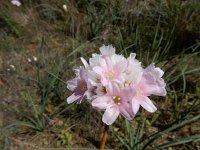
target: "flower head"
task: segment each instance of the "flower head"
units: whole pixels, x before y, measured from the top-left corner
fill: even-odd
[[[104,86],[111,83],[111,82],[115,82],[119,83],[124,81],[124,78],[123,73],[125,70],[127,66],[127,61],[122,55],[118,55],[114,54],[112,55],[103,55],[103,57],[98,58],[99,63],[98,64],[100,65],[97,65],[92,68],[95,73],[99,75],[101,82]]]
[[[136,92],[136,96],[132,99],[132,108],[134,113],[138,113],[137,112],[139,109],[140,105],[148,111],[151,112],[155,112],[157,109],[148,97],[149,96],[153,95],[164,96],[166,95],[165,85],[166,85],[164,81],[161,77],[163,76],[164,72],[159,68],[155,68],[154,64],[150,64],[146,69],[144,69],[142,77],[139,83],[137,84],[135,84],[131,85],[135,88]]]
[[[122,55],[115,54],[115,48],[111,45],[105,46],[104,44],[100,49],[101,54],[93,54],[91,58],[89,58],[89,63],[83,57],[81,60],[84,66],[79,68],[75,70],[76,76],[74,79],[67,82],[67,86],[69,90],[73,91],[73,94],[66,99],[68,103],[76,102],[80,104],[84,98],[87,98],[93,107],[99,110],[104,112],[102,120],[105,124],[110,125],[115,121],[120,114],[124,116],[126,119],[131,120],[133,119],[141,106],[149,112],[153,112],[157,110],[152,101],[147,97],[152,95],[165,96],[166,94],[165,85],[166,85],[162,77],[164,73],[161,69],[157,67],[153,64],[144,69],[139,61],[135,58],[136,54],[131,52],[130,57],[126,58]]]

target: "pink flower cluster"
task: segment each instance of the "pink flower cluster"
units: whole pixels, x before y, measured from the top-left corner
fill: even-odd
[[[70,103],[77,102],[79,105],[86,97],[93,107],[104,112],[102,120],[105,124],[110,125],[115,121],[120,114],[124,116],[126,119],[131,120],[133,119],[141,106],[145,109],[150,112],[155,112],[156,108],[152,102],[148,97],[152,95],[165,96],[166,94],[165,83],[162,77],[164,73],[160,68],[154,66],[154,64],[150,64],[147,68],[143,68],[140,62],[135,58],[136,54],[131,52],[130,57],[126,58],[122,55],[117,55],[115,52],[115,48],[110,45],[107,46],[103,45],[100,49],[101,54],[93,54],[88,63],[84,58],[81,58],[82,62],[85,65],[75,70],[76,76],[74,79],[67,82],[67,88],[74,92],[71,96],[67,98],[67,102]]]

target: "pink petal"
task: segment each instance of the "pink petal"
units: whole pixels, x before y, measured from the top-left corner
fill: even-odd
[[[117,74],[119,74],[123,72],[124,72],[124,71],[127,67],[127,61],[122,61],[120,62],[115,65],[114,66],[114,70],[116,70]]]
[[[137,97],[135,98],[133,98],[131,102],[132,110],[135,115],[138,111],[140,106],[139,101],[141,100],[137,99]]]
[[[99,97],[93,100],[91,104],[93,105],[91,106],[98,108],[102,110],[106,109],[109,105],[108,104],[109,99],[107,97],[103,96],[104,97]]]
[[[87,78],[86,71],[84,68],[80,68],[80,72],[78,73],[81,75],[79,75],[81,79],[81,80],[85,80],[86,82]]]
[[[76,78],[72,80],[69,80],[67,83],[67,88],[72,91],[74,91],[77,86],[77,79]]]
[[[116,79],[113,79],[112,82],[114,83],[121,84],[121,86],[123,82],[124,84],[124,80],[123,76],[118,76],[120,77],[116,77]]]
[[[116,106],[112,107],[107,108],[103,115],[103,116],[102,120],[105,124],[110,125],[116,120],[119,115],[119,108]]]
[[[155,64],[152,64],[150,65],[145,69],[144,70],[143,76],[140,83],[144,94],[147,96],[149,96],[153,94],[153,95],[164,96],[166,95],[166,90],[165,88],[166,84],[162,78],[160,77],[162,77],[164,73],[161,69],[157,67],[156,69],[154,65]]]
[[[109,82],[106,78],[102,77],[101,82],[103,86],[105,86],[109,84]]]
[[[163,96],[167,95],[166,94],[166,89],[163,87],[159,87],[155,88],[152,88],[151,92],[148,92],[154,95]]]
[[[114,95],[121,92],[121,91],[119,87],[116,83],[112,82],[114,83],[109,83],[111,84],[113,89],[113,93],[112,94]]]
[[[135,116],[131,110],[131,109],[128,103],[126,104],[124,104],[124,105],[120,107],[120,113],[128,120],[132,120],[134,116]]]
[[[163,96],[167,95],[166,94],[165,84],[164,86],[159,86],[159,85],[155,83],[156,84],[146,84],[142,85],[142,89],[145,95],[148,96],[152,95],[153,94],[154,95]]]
[[[150,64],[149,66],[144,69],[144,74],[148,74],[152,76],[153,78],[153,76],[159,78],[160,78],[164,75],[164,71],[159,68],[160,67],[155,67],[155,65],[154,64]]]
[[[120,93],[120,89],[118,85],[114,82],[109,82],[107,85],[107,93],[111,95],[115,95]]]
[[[135,98],[136,93],[135,89],[132,87],[125,87],[127,88],[121,89],[122,93],[121,91],[121,96],[124,97],[124,101],[131,101],[134,96]]]
[[[143,108],[152,113],[156,111],[157,109],[152,102],[148,97],[144,97],[140,100],[140,104]]]
[[[67,99],[68,104],[72,103],[77,100],[82,96],[80,95],[75,95],[74,93],[69,97]]]

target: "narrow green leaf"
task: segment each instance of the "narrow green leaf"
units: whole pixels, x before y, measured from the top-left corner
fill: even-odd
[[[186,126],[184,125],[189,124],[196,121],[200,119],[200,114],[190,119],[186,119],[178,123],[175,123],[168,128],[161,131],[159,131],[143,139],[142,139],[137,143],[135,144],[138,144],[142,142],[147,140],[148,139],[150,140],[144,145],[144,149],[145,148],[156,139],[160,137],[162,135],[172,131],[181,127]]]
[[[194,136],[185,137],[178,140],[174,141],[167,142],[163,144],[156,147],[154,148],[157,149],[162,149],[178,145],[183,144],[190,142],[194,142],[193,141],[195,142],[200,141],[200,135],[192,135]]]
[[[127,149],[127,150],[131,150],[131,148],[122,138],[117,135],[117,137],[120,141]]]
[[[125,120],[127,130],[129,137],[130,145],[132,148],[133,144],[133,137],[134,137],[133,133],[132,128],[129,121]]]

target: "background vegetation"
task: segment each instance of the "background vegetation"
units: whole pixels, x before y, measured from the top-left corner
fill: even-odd
[[[133,121],[128,122],[122,117],[117,120],[110,130],[110,133],[106,148],[123,150],[160,149],[188,149],[195,150],[200,149],[199,143],[200,139],[200,56],[200,2],[196,0],[85,0],[21,0],[22,4],[19,8],[8,1],[0,1],[0,129],[0,149],[19,149],[62,148],[80,148],[93,149],[98,148],[103,127],[101,120],[101,113],[94,110],[86,103],[82,105],[67,105],[66,99],[70,94],[66,87],[66,81],[74,77],[72,69],[80,64],[80,56],[87,58],[93,53],[99,53],[98,48],[103,44],[112,44],[118,52],[127,56],[133,52],[137,53],[137,58],[145,65],[154,62],[165,71],[164,78],[167,84],[168,95],[164,98],[152,97],[158,109],[156,113],[150,114],[141,109]],[[67,9],[63,10],[63,5],[67,5]]]

